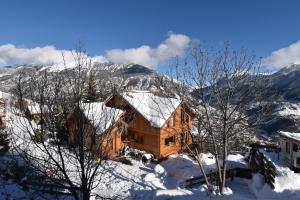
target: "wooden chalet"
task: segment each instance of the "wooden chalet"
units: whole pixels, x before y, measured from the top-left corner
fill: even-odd
[[[152,154],[159,158],[167,156],[171,154],[177,153],[184,149],[186,145],[192,143],[192,134],[191,136],[192,121],[195,116],[195,114],[186,102],[171,98],[166,98],[155,95],[147,91],[133,91],[120,94],[113,94],[103,103],[95,103],[100,105],[94,110],[92,115],[97,117],[93,119],[84,109],[79,112],[85,116],[84,124],[90,124],[91,129],[90,133],[96,133],[96,140],[93,135],[86,137],[90,138],[88,144],[93,143],[102,147],[104,141],[99,138],[110,135],[110,141],[106,140],[104,143],[106,146],[109,142],[109,156],[112,157],[120,154],[126,146],[136,149],[142,150]],[[70,133],[70,141],[75,142],[76,133],[74,134],[75,127],[76,113],[70,115],[68,122]],[[108,117],[99,129],[95,125],[94,121],[103,119],[103,116],[111,116],[111,113],[115,113],[112,117]],[[105,113],[109,110],[110,114]],[[103,141],[99,143],[96,141]],[[99,149],[104,149],[100,147]]]

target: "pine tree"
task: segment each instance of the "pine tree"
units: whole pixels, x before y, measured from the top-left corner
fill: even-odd
[[[96,79],[95,75],[91,74],[90,73],[88,81],[87,86],[84,93],[84,101],[87,103],[94,102],[98,100],[99,96],[97,92],[97,86],[96,88],[97,82],[96,84]]]

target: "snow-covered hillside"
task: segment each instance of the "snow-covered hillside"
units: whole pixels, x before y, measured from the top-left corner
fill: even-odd
[[[275,114],[276,114],[280,116],[290,116],[296,118],[300,118],[300,103],[291,103],[285,102],[287,103],[282,103],[277,109],[276,107]]]

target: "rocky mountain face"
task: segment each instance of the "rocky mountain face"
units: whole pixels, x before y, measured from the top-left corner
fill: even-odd
[[[277,72],[268,76],[267,80],[269,85],[271,85],[270,96],[280,95],[279,96],[282,101],[300,103],[300,65],[291,65],[293,66],[283,68]]]
[[[300,65],[293,65],[281,69],[275,73],[271,74],[264,74],[256,75],[264,81],[260,87],[263,92],[263,98],[264,104],[268,107],[267,111],[263,114],[258,116],[252,112],[257,112],[261,109],[257,108],[257,103],[255,100],[255,94],[253,94],[253,98],[250,97],[249,100],[252,104],[253,108],[249,110],[247,114],[250,116],[256,116],[250,118],[249,122],[258,122],[256,117],[260,117],[259,121],[262,121],[263,123],[259,128],[259,132],[272,136],[280,131],[300,132]],[[210,97],[211,87],[205,88],[205,92],[210,99],[212,99],[212,105],[214,99],[212,95]],[[242,92],[244,88],[248,88],[247,84],[250,82],[246,82],[238,88],[236,89]],[[191,93],[194,97],[198,98],[198,89],[196,89]],[[237,95],[238,97],[240,93],[238,91]],[[250,79],[253,75],[249,75]],[[222,83],[222,80],[219,81]]]
[[[293,66],[283,68],[277,72],[273,74],[267,76],[266,83],[271,86],[268,91],[268,95],[266,100],[271,106],[272,110],[272,114],[265,117],[265,122],[261,128],[264,131],[269,134],[275,133],[279,131],[300,132],[300,65],[291,65]]]
[[[103,80],[108,80],[108,79],[118,85],[122,84],[121,85],[125,88],[131,89],[148,90],[155,90],[156,86],[155,78],[159,76],[159,74],[152,70],[146,67],[140,65],[134,64],[124,64],[124,65],[109,63],[94,63],[93,68],[93,72],[96,77],[96,82],[103,82]],[[14,85],[16,80],[21,72],[24,77],[27,73],[28,75],[32,73],[40,73],[45,70],[48,70],[49,73],[55,76],[56,73],[64,73],[68,76],[72,76],[74,70],[72,67],[68,68],[63,68],[59,70],[58,66],[48,67],[32,65],[27,65],[25,66],[18,66],[0,67],[0,91],[9,92]]]

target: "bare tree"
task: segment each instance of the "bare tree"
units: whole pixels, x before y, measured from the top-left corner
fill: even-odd
[[[204,140],[208,145],[206,148],[214,154],[218,173],[219,185],[219,192],[223,194],[226,181],[227,159],[228,154],[233,150],[239,150],[241,146],[250,140],[253,135],[254,129],[258,122],[249,123],[249,115],[260,115],[265,108],[257,106],[262,102],[265,91],[262,86],[264,78],[260,73],[260,60],[246,50],[242,49],[237,51],[232,51],[227,43],[224,47],[217,52],[209,51],[201,46],[197,45],[192,47],[185,58],[181,60],[177,58],[173,67],[168,76],[171,77],[171,82],[165,82],[171,89],[171,93],[179,98],[188,102],[193,108],[197,115],[195,122],[197,132],[194,136],[194,142],[202,149]],[[201,161],[201,159],[194,153],[203,174],[205,175]],[[253,105],[260,108],[255,113],[248,112]],[[206,178],[206,183],[211,190],[210,184]],[[165,90],[162,92],[170,92]]]
[[[110,151],[112,137],[110,133],[117,115],[114,109],[106,109],[104,105],[99,106],[83,103],[84,97],[85,87],[89,82],[88,74],[93,70],[93,65],[89,57],[80,49],[73,52],[74,61],[76,66],[71,70],[65,70],[59,73],[53,73],[46,71],[38,72],[31,74],[31,78],[28,79],[20,75],[13,92],[15,96],[16,94],[18,107],[14,110],[19,113],[15,116],[11,130],[13,138],[14,147],[20,154],[30,165],[34,169],[40,174],[46,177],[50,182],[60,186],[70,192],[75,199],[81,199],[88,200],[93,195],[92,191],[96,188],[101,181],[101,176],[103,172],[100,168],[106,163],[106,159]],[[24,113],[28,111],[36,110],[37,116],[30,118]],[[28,103],[27,109],[23,109],[24,105],[23,101]],[[69,140],[72,134],[73,141]]]

